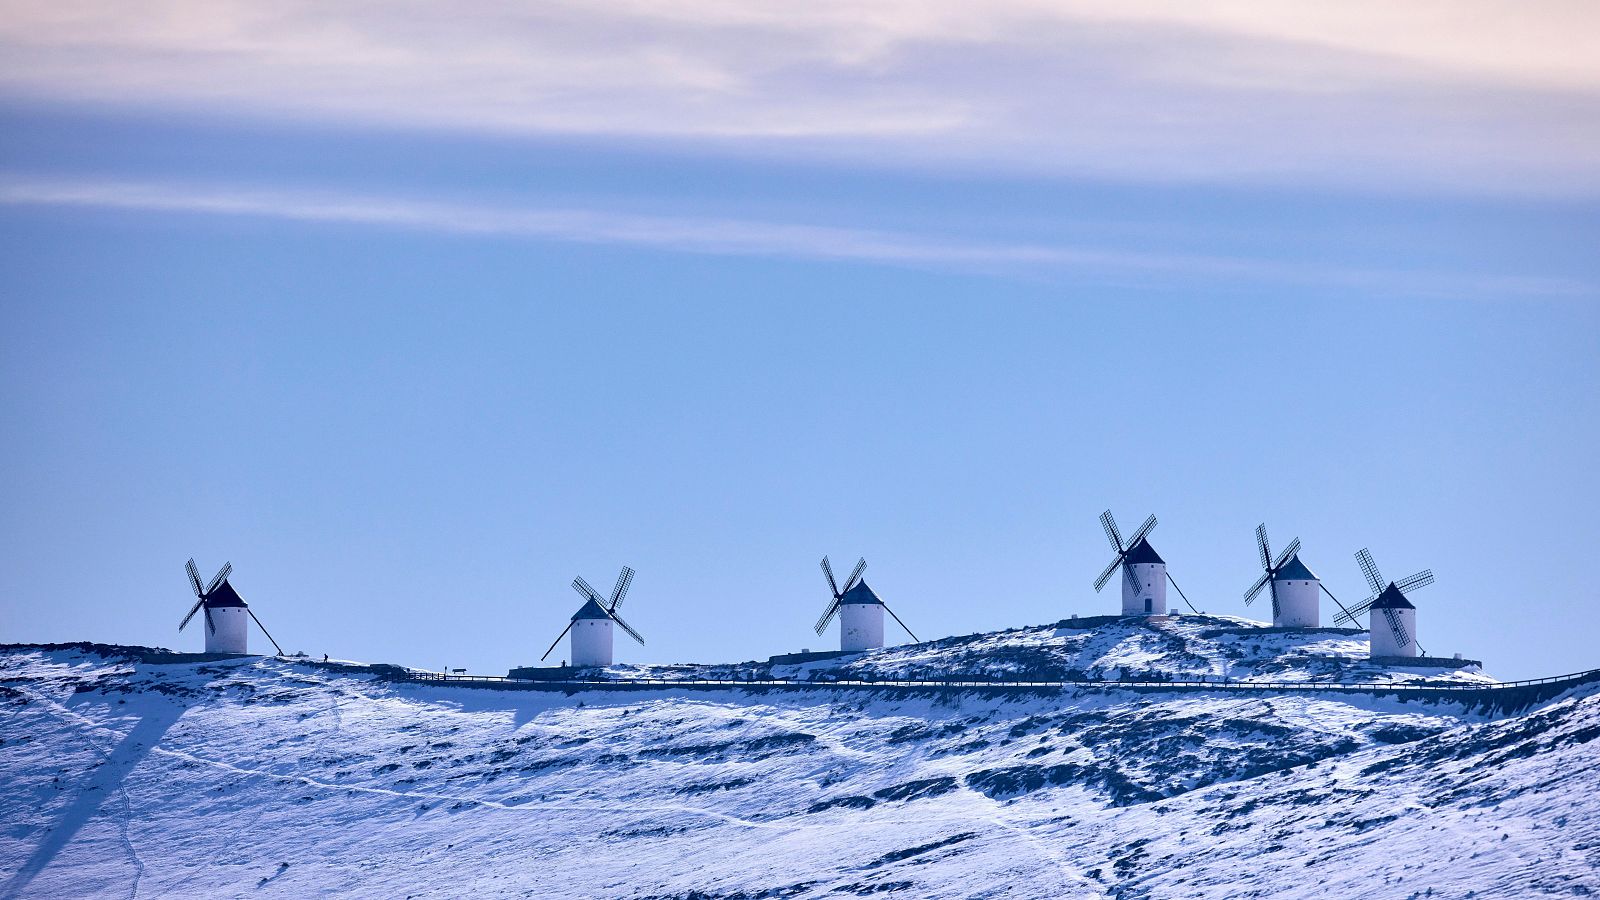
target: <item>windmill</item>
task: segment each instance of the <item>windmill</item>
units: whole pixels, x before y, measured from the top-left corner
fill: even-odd
[[[837,613],[841,618],[840,642],[842,651],[847,652],[880,648],[884,646],[883,612],[887,611],[915,642],[919,640],[904,623],[872,590],[861,577],[867,564],[865,559],[861,558],[842,589],[836,583],[828,557],[824,556],[820,564],[832,596],[828,606],[815,625],[815,632],[821,636]]]
[[[1275,557],[1272,555],[1266,527],[1264,523],[1257,526],[1256,535],[1259,554],[1264,573],[1244,595],[1245,604],[1252,604],[1264,587],[1269,590],[1273,609],[1273,626],[1278,627],[1316,627],[1319,622],[1319,602],[1320,579],[1297,557],[1301,542],[1297,537]]]
[[[1122,616],[1167,615],[1166,585],[1171,580],[1164,561],[1149,543],[1147,536],[1157,524],[1156,516],[1150,515],[1126,543],[1110,510],[1106,510],[1098,517],[1116,555],[1093,584],[1097,593],[1105,586],[1120,566],[1122,573]],[[1184,596],[1185,603],[1194,609]]]
[[[1375,615],[1370,617],[1370,656],[1375,657],[1417,657],[1422,650],[1416,640],[1415,607],[1406,597],[1407,593],[1433,583],[1435,577],[1429,569],[1396,582],[1385,582],[1369,550],[1363,548],[1355,555],[1374,595],[1336,618],[1336,622],[1354,622],[1362,612],[1376,611],[1383,616],[1385,627],[1379,628]]]
[[[188,580],[197,600],[179,625],[180,633],[198,611],[203,610],[206,626],[205,653],[247,654],[248,619],[256,622],[280,655],[284,655],[283,651],[227,579],[232,572],[231,562],[225,564],[207,585],[203,586],[195,561],[191,558],[186,564]]]
[[[604,667],[613,664],[613,622],[643,646],[644,638],[617,614],[634,577],[634,570],[625,565],[620,572],[609,601],[605,600],[580,576],[574,579],[572,586],[586,601],[571,618],[567,627],[560,633],[541,659],[546,659],[568,632],[572,633],[571,647],[572,667]]]

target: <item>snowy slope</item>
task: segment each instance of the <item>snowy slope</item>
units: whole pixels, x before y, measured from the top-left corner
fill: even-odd
[[[0,897],[125,896],[515,896],[704,898],[861,896],[956,897],[1570,897],[1600,890],[1599,698],[1579,692],[1517,715],[1496,717],[1450,704],[1327,694],[1141,694],[1116,690],[997,695],[964,690],[894,695],[864,690],[583,692],[572,695],[393,682],[375,671],[260,658],[160,665],[105,650],[9,648],[0,659]],[[1363,680],[1347,635],[1213,634],[1223,623],[1023,629],[835,660],[831,671],[1034,671],[1046,664],[1088,671],[1222,672],[1236,678]],[[1392,677],[1481,678],[1422,670]]]

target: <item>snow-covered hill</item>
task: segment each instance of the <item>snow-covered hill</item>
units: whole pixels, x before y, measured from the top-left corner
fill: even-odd
[[[860,689],[531,692],[394,682],[380,670],[260,658],[169,664],[110,648],[17,648],[0,650],[0,897],[467,896],[714,898],[861,896],[954,897],[1573,897],[1600,891],[1600,698],[1583,689],[1510,716],[1439,702],[1330,694],[1138,693],[1114,689],[995,693],[956,690],[893,694]],[[1484,679],[1477,671],[1372,670],[1358,635],[1246,632],[1247,623],[1187,617],[1166,623],[1075,623],[934,642],[770,672],[795,677],[1164,673],[1267,680]],[[755,666],[619,668],[612,675],[707,675],[764,668]]]

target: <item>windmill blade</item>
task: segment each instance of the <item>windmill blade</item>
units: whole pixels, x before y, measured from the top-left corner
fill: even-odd
[[[1098,578],[1094,581],[1094,587],[1097,592],[1101,590],[1112,576],[1117,568],[1122,563],[1122,556],[1118,554],[1108,565]]]
[[[1281,551],[1273,565],[1274,573],[1277,569],[1281,569],[1290,558],[1297,552],[1302,544],[1297,536],[1283,551]]]
[[[224,565],[213,578],[206,588],[206,593],[208,594],[216,589],[219,585],[223,583],[231,572],[231,562],[225,562]]]
[[[189,612],[182,620],[178,630],[181,632],[197,611],[199,611],[204,603],[204,599],[198,599]]]
[[[1134,572],[1131,566],[1124,559],[1123,568],[1124,580],[1134,592],[1136,596],[1144,590],[1144,586],[1139,579],[1138,575]]]
[[[884,607],[894,619],[912,638],[915,643],[920,643],[920,640],[888,606],[884,603]]]
[[[626,594],[630,587],[635,573],[630,567],[624,566],[619,574],[610,602],[609,608],[613,611],[619,608]]]
[[[265,636],[266,635],[277,651],[279,656],[286,655],[282,649],[255,614],[252,609],[246,607],[247,611]]]
[[[1255,598],[1260,592],[1272,579],[1272,573],[1268,572],[1262,575],[1244,595],[1244,602],[1248,605],[1252,604]]]
[[[604,607],[604,600],[581,576],[577,576],[572,583],[572,587],[584,597]]]
[[[1398,646],[1402,648],[1411,641],[1397,610],[1390,608],[1384,608],[1383,612]]]
[[[566,636],[567,632],[570,631],[574,623],[572,620],[568,624],[558,636],[543,656],[540,659],[541,663],[546,659],[559,643],[562,638]]]
[[[1382,593],[1386,586],[1371,554],[1368,549],[1364,548],[1356,553],[1357,560],[1375,595]]]
[[[1122,541],[1120,531],[1109,508],[1100,515],[1100,520],[1109,542],[1120,555],[1126,546]]]
[[[205,593],[202,584],[199,572],[194,560],[190,558],[185,567],[192,587],[197,597],[203,597]]]
[[[851,574],[844,584],[844,592],[851,590],[858,582],[867,565],[866,561],[863,556],[858,562]]]
[[[1396,583],[1396,587],[1403,595],[1416,589],[1430,585],[1435,581],[1431,570],[1425,570]]]
[[[618,615],[614,612],[608,612],[608,615],[630,636],[642,645],[645,643],[644,638]]]
[[[1335,618],[1335,622],[1343,621],[1355,624],[1358,618],[1368,611],[1377,598],[1373,596],[1345,611],[1340,615]]]
[[[1150,533],[1157,524],[1157,518],[1152,513],[1144,522],[1131,538],[1128,543],[1129,548],[1136,545]]]
[[[204,617],[210,633],[215,634],[216,630],[215,624],[210,608],[205,608],[204,613]]]
[[[835,597],[830,603],[816,623],[814,629],[819,636],[825,631],[829,624],[840,608],[842,604],[839,598]]]
[[[1280,602],[1276,590],[1276,578],[1269,580],[1269,587],[1272,605],[1274,619],[1275,623],[1281,616],[1281,611]]]
[[[1256,528],[1256,535],[1261,563],[1264,568],[1271,568],[1271,558],[1266,527],[1263,522]]]
[[[822,559],[820,564],[832,594],[836,599],[841,595],[834,577],[828,557],[825,555]]]

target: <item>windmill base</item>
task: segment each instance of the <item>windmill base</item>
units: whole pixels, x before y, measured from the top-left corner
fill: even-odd
[[[767,661],[769,665],[789,665],[831,659],[858,653],[863,651],[819,651],[773,655]]]
[[[1434,668],[1465,668],[1471,666],[1482,667],[1482,661],[1462,658],[1454,658],[1417,656],[1415,657],[1370,657],[1367,661],[1372,664],[1384,666],[1401,667]]]
[[[509,679],[535,681],[562,681],[571,680],[585,673],[595,673],[603,671],[605,667],[548,666],[550,667],[522,667],[510,669],[507,676]]]
[[[141,659],[142,662],[157,664],[174,664],[212,662],[236,659],[255,658],[261,658],[264,654],[248,654],[213,652],[211,653],[174,653],[149,656]]]
[[[1222,635],[1252,635],[1298,633],[1323,633],[1350,636],[1368,633],[1366,629],[1323,626],[1268,626],[1264,627],[1236,627],[1212,629],[1200,633],[1201,638],[1210,638]]]
[[[1090,629],[1120,621],[1126,617],[1115,615],[1079,616],[1075,615],[1070,618],[1061,620],[1054,624],[1056,628],[1085,629]],[[1142,615],[1136,618],[1144,618]]]

